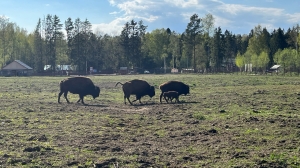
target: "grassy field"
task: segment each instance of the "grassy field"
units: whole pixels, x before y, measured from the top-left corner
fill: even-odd
[[[103,167],[248,167],[300,167],[300,81],[299,77],[237,75],[128,75],[124,76],[92,76],[91,78],[101,89],[100,97],[94,99],[90,96],[85,97],[86,106],[75,103],[78,99],[78,95],[68,94],[71,104],[67,104],[65,99],[61,96],[61,104],[56,103],[59,90],[58,82],[66,77],[0,77],[0,167]],[[120,86],[115,87],[116,82],[123,82],[137,78],[146,80],[156,87],[156,95],[151,99],[147,96],[142,98],[142,106],[137,102],[132,106],[123,104],[123,94]],[[159,103],[160,91],[157,86],[169,80],[178,80],[182,81],[190,86],[190,96],[180,96],[181,103],[175,104]]]

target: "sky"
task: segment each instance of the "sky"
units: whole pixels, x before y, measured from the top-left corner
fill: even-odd
[[[224,33],[225,29],[235,34],[249,34],[254,27],[259,25],[271,32],[275,29],[281,28],[286,30],[300,23],[300,0],[67,0],[0,0],[0,16],[8,19],[20,27],[26,29],[29,33],[34,31],[38,21],[48,15],[57,15],[63,24],[69,17],[74,21],[78,18],[82,21],[88,20],[92,24],[92,28],[95,33],[107,34],[112,36],[119,35],[125,23],[133,20],[138,21],[142,20],[145,26],[147,26],[147,33],[157,29],[168,28],[178,33],[183,33],[190,21],[190,17],[196,13],[201,19],[207,14],[212,14],[214,18],[214,27],[220,27]]]

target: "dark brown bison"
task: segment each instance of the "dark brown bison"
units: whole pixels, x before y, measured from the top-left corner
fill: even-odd
[[[164,91],[163,96],[167,103],[168,103],[168,100],[171,100],[171,103],[174,98],[175,100],[175,102],[179,103],[179,96],[177,91],[167,91],[169,92],[165,92]]]
[[[164,93],[170,91],[174,91],[178,92],[178,96],[182,94],[186,95],[189,94],[189,90],[190,90],[188,85],[184,84],[183,82],[177,81],[169,81],[165,83],[160,85],[159,87],[162,92],[160,96],[160,101],[162,104],[162,100],[161,100]]]
[[[121,84],[124,94],[124,104],[126,104],[126,97],[127,99],[132,106],[132,102],[139,100],[140,103],[142,103],[141,100],[142,97],[146,95],[150,96],[151,99],[155,94],[155,90],[154,86],[150,86],[147,81],[136,79],[129,81],[123,84],[122,83],[118,82],[115,86],[116,86],[119,84]],[[131,102],[129,98],[130,96],[131,95],[136,95],[136,100],[135,100]]]
[[[64,96],[67,102],[70,103],[67,97],[68,92],[75,94],[79,94],[79,100],[76,102],[78,103],[81,99],[82,104],[85,104],[83,98],[84,100],[84,96],[89,95],[93,96],[94,100],[97,96],[98,98],[100,93],[100,88],[97,86],[95,86],[91,79],[86,77],[71,77],[66,79],[65,79],[60,82],[60,92],[58,96],[58,103],[60,103],[60,98],[63,93],[64,93]]]

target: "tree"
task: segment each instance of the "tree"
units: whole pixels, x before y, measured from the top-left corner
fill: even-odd
[[[258,59],[258,54],[257,56],[254,52],[254,54],[251,54],[251,63],[253,68],[255,68],[255,74],[257,71],[258,66],[259,68]]]
[[[262,70],[264,74],[267,67],[270,60],[269,61],[269,57],[267,53],[265,52],[261,52],[259,56],[258,57],[258,67],[262,69]]]
[[[232,33],[227,30],[226,30],[224,34],[224,59],[223,59],[227,69],[229,72],[229,68],[231,71],[233,66],[232,64],[235,62],[231,61],[235,59],[234,58],[236,54],[236,50],[235,37]]]
[[[211,41],[214,31],[214,22],[215,20],[212,14],[208,13],[210,14],[206,14],[205,17],[202,18],[202,22],[204,30],[204,33],[202,39],[202,47],[204,52],[203,53],[203,58],[200,60],[204,60],[201,62],[204,63],[204,71],[206,71],[209,67],[210,69],[211,52]]]
[[[122,60],[123,65],[132,66],[139,66],[141,65],[142,55],[141,51],[142,47],[141,43],[146,31],[147,26],[143,26],[143,21],[136,22],[132,19],[131,22],[127,22],[123,28],[123,29],[120,36],[120,44],[122,47],[124,51],[124,55]]]
[[[206,33],[210,36],[214,35],[213,34],[214,26],[214,22],[215,20],[212,14],[209,13],[205,15],[206,16],[202,18],[203,30],[204,28],[205,33]]]
[[[0,16],[0,30],[1,48],[0,47],[2,54],[2,65],[3,67],[6,63],[7,51],[7,38],[6,29],[9,22],[9,19],[3,16]]]
[[[196,41],[196,37],[203,32],[203,25],[201,23],[202,18],[199,18],[197,14],[195,14],[190,17],[190,22],[189,22],[185,31],[186,42],[192,45],[193,53],[193,64],[194,72],[196,72],[196,46],[199,42],[200,41]]]
[[[290,73],[292,68],[294,66],[296,66],[295,58],[296,56],[296,51],[295,49],[287,48],[283,49],[285,50],[279,50],[275,53],[274,60],[283,67],[283,73],[286,73],[286,70],[289,70]]]
[[[46,18],[46,20],[44,20],[45,24],[45,30],[44,28],[45,33],[46,51],[47,60],[46,61],[50,66],[51,64],[51,70],[55,72],[56,68],[56,58],[57,54],[56,52],[57,46],[57,42],[61,36],[62,32],[61,33],[62,23],[61,25],[60,20],[57,15],[51,16],[53,15],[48,14]]]
[[[171,67],[176,68],[180,67],[180,63],[179,60],[181,59],[182,53],[182,44],[181,35],[176,33],[177,32],[172,32],[170,36],[170,45],[169,43],[170,52],[172,56],[172,58],[170,62]]]
[[[224,55],[223,57],[223,52],[224,48],[223,47],[222,40],[223,36],[222,31],[220,27],[219,27],[215,29],[214,35],[212,41],[211,54],[211,58],[210,63],[211,61],[211,66],[214,67],[215,71],[218,71],[221,66],[221,65],[223,61]]]
[[[241,74],[242,72],[242,68],[243,68],[245,64],[244,61],[245,61],[244,56],[243,56],[238,52],[237,56],[236,57],[235,62],[237,66],[238,67],[239,67]]]
[[[279,29],[273,31],[270,36],[271,36],[270,41],[269,50],[270,48],[270,57],[273,57],[273,63],[277,61],[274,60],[275,54],[279,49],[282,50],[287,46],[286,39],[285,41],[285,36],[283,30],[281,28],[277,28]],[[271,62],[272,64],[272,61]]]
[[[258,26],[256,26],[253,32],[253,36],[249,39],[249,43],[247,49],[251,54],[254,54],[259,55],[262,51],[269,53],[269,36],[270,36],[266,28],[262,28],[259,24]]]
[[[155,64],[155,66],[163,67],[163,58],[162,56],[165,51],[163,46],[167,45],[166,44],[167,34],[165,29],[156,29],[151,32],[152,33],[147,33],[145,36],[144,40],[143,49],[144,53],[147,53],[148,56],[152,57]]]
[[[67,39],[68,53],[70,60],[74,66],[75,64],[76,66],[78,71],[87,73],[88,69],[87,67],[87,63],[92,64],[93,60],[89,60],[93,57],[90,55],[94,52],[90,51],[91,47],[90,40],[92,35],[91,24],[87,19],[83,22],[78,18],[73,22],[69,17],[65,23],[65,29],[67,33]]]
[[[44,40],[42,39],[41,24],[41,19],[39,19],[35,30],[34,31],[34,57],[35,55],[34,63],[35,71],[41,73],[39,72],[43,72],[44,65],[43,54],[44,56],[43,48]]]

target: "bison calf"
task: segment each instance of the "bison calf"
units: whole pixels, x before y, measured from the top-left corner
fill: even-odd
[[[78,103],[81,99],[82,104],[85,104],[83,98],[84,100],[84,96],[89,95],[93,96],[94,100],[97,96],[98,98],[100,93],[100,88],[97,86],[95,86],[91,79],[86,77],[73,77],[62,80],[60,83],[60,92],[58,96],[58,103],[60,103],[60,98],[63,93],[64,93],[64,96],[67,102],[70,103],[67,97],[68,92],[75,94],[79,94],[79,100],[76,102]]]
[[[175,102],[179,103],[179,96],[177,91],[167,91],[169,92],[165,92],[164,91],[163,96],[167,103],[168,103],[168,100],[171,100],[171,103],[174,98],[175,98]]]
[[[155,94],[155,90],[154,86],[150,86],[147,81],[136,79],[135,79],[130,81],[123,83],[125,84],[119,83],[121,82],[116,83],[115,87],[116,86],[119,84],[123,85],[122,86],[123,91],[124,95],[124,104],[126,104],[126,98],[131,105],[132,105],[132,102],[139,100],[140,103],[142,103],[141,100],[142,97],[146,95],[150,96],[151,99]],[[136,100],[135,100],[131,102],[129,98],[130,96],[131,95],[136,95]]]
[[[160,99],[160,103],[162,103],[162,100],[161,100],[164,93],[170,91],[174,91],[178,92],[178,96],[182,94],[186,95],[190,93],[189,90],[190,92],[189,86],[183,83],[184,82],[176,81],[169,81],[165,83],[160,85],[160,87],[159,87],[162,93],[161,92]]]

